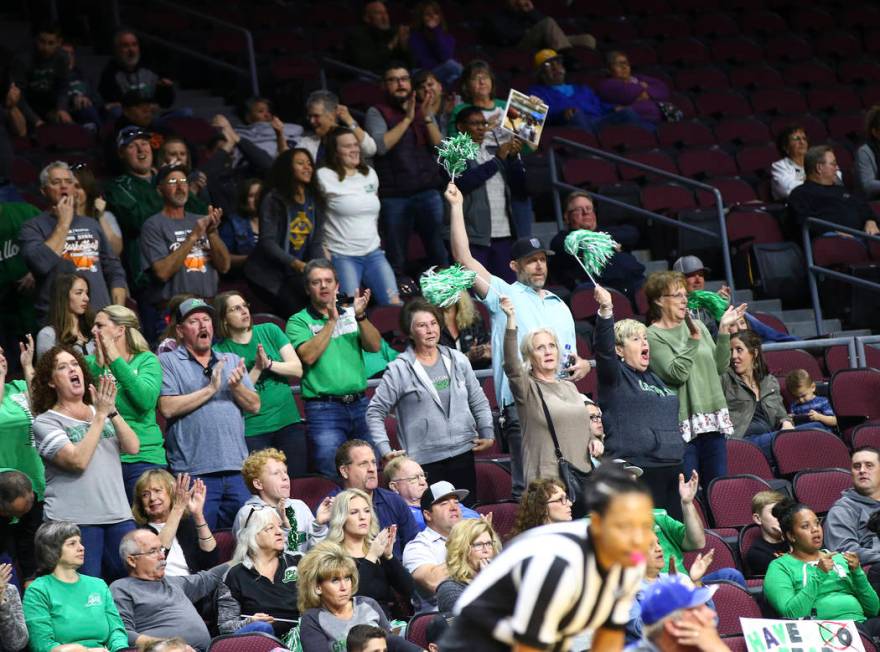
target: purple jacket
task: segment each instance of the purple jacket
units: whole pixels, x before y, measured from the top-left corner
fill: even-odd
[[[410,35],[409,46],[411,56],[416,67],[431,70],[454,57],[455,38],[439,26],[430,30],[413,30]]]
[[[668,101],[670,93],[666,83],[658,79],[643,75],[631,77],[632,82],[614,78],[606,78],[599,82],[597,90],[599,96],[603,101],[616,106],[631,107],[643,120],[654,123],[662,122],[662,114],[656,101]],[[637,99],[645,89],[651,99]],[[647,89],[642,88],[640,82],[647,83]]]

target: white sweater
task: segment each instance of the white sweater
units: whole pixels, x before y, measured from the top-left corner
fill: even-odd
[[[376,172],[370,167],[367,176],[358,173],[348,176],[340,183],[337,173],[330,168],[322,167],[317,172],[318,182],[326,200],[326,219],[324,229],[324,244],[331,253],[353,256],[365,255],[380,248],[380,239],[378,231],[378,220],[380,209],[378,194],[379,181]]]

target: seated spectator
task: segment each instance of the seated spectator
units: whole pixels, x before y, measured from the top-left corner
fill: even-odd
[[[806,505],[787,499],[776,504],[772,514],[778,519],[781,530],[791,546],[791,551],[772,561],[766,571],[764,595],[772,608],[781,618],[816,618],[822,620],[853,620],[860,631],[869,637],[876,636],[880,630],[880,621],[877,617],[880,601],[862,569],[858,552],[851,549],[840,552],[840,548],[823,549],[823,527],[815,513]]]
[[[875,214],[868,203],[861,196],[853,195],[842,185],[838,183],[838,172],[839,168],[833,149],[827,145],[809,148],[804,159],[804,168],[806,172],[806,181],[791,192],[788,199],[789,213],[794,224],[800,229],[807,218],[812,217],[828,221],[873,235],[880,234]],[[837,233],[846,237],[854,237],[850,234]],[[822,227],[822,233],[828,232],[828,227]]]
[[[452,136],[459,132],[457,125],[458,114],[466,108],[476,107],[482,110],[484,118],[489,122],[486,136],[491,144],[498,146],[514,139],[511,133],[501,128],[501,124],[506,105],[506,98],[502,99],[495,96],[496,82],[495,75],[489,63],[484,60],[477,59],[469,62],[464,68],[460,81],[461,102],[453,107],[446,126],[446,134]],[[529,146],[525,145],[524,150],[529,152]]]
[[[880,149],[880,105],[874,105],[867,111],[865,119],[865,142],[855,152],[855,181],[857,187],[866,199],[873,200],[880,197]]]
[[[462,73],[462,64],[455,59],[455,37],[447,31],[447,26],[440,3],[435,0],[426,0],[417,4],[413,11],[413,20],[409,35],[408,47],[414,67],[429,70],[434,73],[443,85],[452,85]]]
[[[31,108],[43,120],[59,123],[72,123],[73,119],[67,109],[67,94],[69,79],[69,64],[67,56],[62,47],[61,25],[55,23],[37,24],[34,30],[34,48],[17,56],[12,63],[12,79],[25,96]]]
[[[806,178],[804,166],[805,162],[805,156],[809,148],[808,139],[804,128],[796,123],[786,126],[777,136],[776,141],[777,148],[783,158],[773,163],[771,167],[771,193],[774,200],[786,200],[793,189],[803,184]],[[837,169],[836,174],[839,182],[841,172]]]
[[[61,650],[101,649],[114,652],[128,648],[128,636],[107,584],[95,574],[79,571],[83,568],[86,552],[79,527],[72,522],[53,519],[43,524],[37,531],[34,544],[38,563],[39,576],[28,587],[24,594],[23,609],[29,635],[29,649],[35,652],[46,652]]]
[[[117,141],[124,130],[134,128],[150,132],[151,147],[158,148],[163,144],[165,138],[170,137],[169,129],[157,116],[157,108],[150,98],[135,90],[130,90],[123,94],[120,102],[121,112],[108,129],[103,130],[104,138],[103,146],[104,158],[111,173],[117,174],[124,171],[116,154]]]
[[[57,273],[52,281],[47,324],[36,335],[36,358],[38,359],[52,347],[58,345],[68,346],[83,355],[93,354],[95,350],[95,342],[91,332],[93,313],[89,310],[90,300],[90,291],[88,279],[80,273]]]
[[[304,133],[300,125],[285,123],[273,113],[273,108],[269,99],[262,97],[251,97],[244,103],[244,126],[236,126],[236,131],[240,137],[251,142],[262,150],[273,159],[285,151]]]
[[[255,293],[283,318],[287,318],[304,308],[308,302],[304,270],[309,260],[323,256],[324,202],[318,186],[313,159],[307,150],[298,147],[281,154],[273,163],[259,202],[259,240],[256,248],[245,264],[244,273]]]
[[[132,511],[135,521],[139,527],[150,531],[158,536],[164,550],[165,572],[170,576],[186,576],[210,569],[218,563],[217,544],[213,534],[204,517],[204,506],[206,494],[205,483],[197,478],[191,483],[188,475],[182,474],[176,478],[162,468],[153,468],[144,471],[135,484]]]
[[[598,83],[597,93],[601,100],[616,107],[632,108],[645,123],[658,124],[664,120],[664,114],[659,103],[668,102],[670,95],[670,91],[666,83],[659,79],[645,75],[633,76],[627,54],[618,50],[612,50],[606,54],[606,61],[610,75]]]
[[[346,652],[387,652],[387,639],[388,633],[380,627],[365,624],[355,626],[349,630],[346,640]]]
[[[254,631],[272,634],[280,637],[286,634],[300,616],[296,601],[302,597],[301,572],[297,567],[301,558],[300,554],[285,551],[286,541],[277,509],[268,507],[263,509],[253,508],[237,536],[237,545],[230,564],[230,568],[217,594],[218,627],[221,634],[242,633]]]
[[[692,255],[680,256],[673,264],[672,271],[679,272],[684,275],[686,289],[689,297],[696,291],[705,291],[705,275],[711,273],[711,269],[705,266],[699,257]],[[687,308],[692,318],[700,320],[709,332],[713,339],[717,339],[718,333],[718,321],[715,317],[707,308],[701,306],[696,308]],[[715,293],[730,304],[730,288],[723,283],[720,289]]]
[[[222,221],[219,230],[220,236],[230,254],[230,270],[239,270],[245,266],[248,256],[256,249],[260,231],[259,201],[263,190],[263,182],[255,177],[243,180],[240,184],[238,200],[235,210],[227,214],[227,219]]]
[[[171,636],[181,636],[187,643],[200,652],[204,652],[210,645],[211,637],[207,627],[193,604],[214,594],[229,566],[225,564],[190,575],[171,575],[168,571],[164,541],[151,530],[139,529],[126,535],[121,542],[119,553],[128,571],[128,576],[111,583],[110,590],[126,630],[129,645],[138,647]]]
[[[392,491],[378,486],[377,468],[375,454],[371,445],[364,440],[352,439],[342,444],[336,452],[336,461],[337,472],[342,479],[343,489],[358,489],[370,496],[372,508],[378,518],[380,530],[395,524],[398,532],[393,545],[394,557],[402,559],[404,548],[418,533],[418,529],[409,509],[401,497]],[[331,492],[331,496],[337,495],[342,490],[336,489]]]
[[[790,547],[780,528],[779,521],[773,513],[774,506],[784,500],[785,496],[779,492],[773,491],[762,491],[753,496],[751,503],[752,518],[754,522],[760,529],[760,537],[754,540],[746,555],[745,561],[751,574],[764,576],[771,561],[790,551]]]
[[[307,455],[306,438],[297,406],[290,389],[290,383],[302,376],[302,364],[284,332],[274,323],[253,324],[249,305],[240,291],[232,290],[218,295],[214,302],[220,339],[215,346],[217,351],[236,354],[243,360],[260,400],[261,409],[258,413],[245,415],[245,442],[251,452],[272,446],[281,450],[294,465],[294,476],[307,474]]]
[[[404,454],[393,457],[383,465],[383,474],[390,489],[402,497],[409,507],[419,532],[426,527],[421,507],[421,497],[428,488],[427,475],[419,464]],[[481,514],[464,505],[460,505],[461,512],[464,519],[471,519],[480,518]]]
[[[458,104],[460,99],[456,93],[444,91],[444,87],[434,73],[428,70],[420,70],[413,75],[412,83],[417,101],[420,105],[424,104],[427,108],[429,113],[434,115],[441,133],[446,133],[449,124],[450,116],[454,108]]]
[[[76,182],[75,186],[76,192],[76,203],[75,210],[76,214],[82,215],[93,218],[99,223],[112,252],[118,257],[122,255],[123,245],[121,228],[114,214],[106,209],[106,202],[100,194],[97,181],[92,171],[83,165],[79,165],[72,168]]]
[[[0,471],[0,559],[13,562],[21,576],[13,578],[20,585],[22,579],[34,576],[36,568],[33,546],[34,535],[42,521],[42,501],[45,482],[41,483],[39,495],[33,488],[38,484],[21,470],[5,468]],[[22,455],[22,460],[26,463],[18,465],[33,473],[36,469],[33,461],[39,462],[38,457],[28,464],[27,455]],[[9,446],[8,453],[24,447],[20,444]],[[3,420],[4,433],[16,434],[14,430],[6,431],[7,418]],[[40,463],[39,480],[43,479],[42,465]],[[38,455],[31,447],[33,458]],[[0,355],[0,364],[5,359]]]
[[[22,605],[18,589],[10,580],[13,575],[13,565],[8,563],[0,563],[0,652],[18,652],[26,647],[28,640],[28,632],[22,609]]]
[[[161,107],[166,108],[173,104],[175,95],[174,83],[170,78],[162,77],[142,64],[139,40],[132,29],[121,27],[115,33],[113,39],[113,58],[109,60],[101,74],[98,90],[108,110],[118,110],[123,96],[130,91],[134,91]]]
[[[67,100],[67,108],[73,120],[91,131],[97,132],[103,124],[99,108],[103,108],[103,102],[90,82],[86,74],[77,64],[75,47],[73,43],[65,42],[61,48],[68,58],[68,83],[66,92]]]
[[[815,428],[830,431],[837,427],[838,422],[828,398],[824,396],[817,396],[815,383],[806,370],[802,369],[794,369],[787,374],[785,381],[787,391],[795,400],[789,407],[789,412],[795,424],[800,428]],[[798,416],[803,423],[799,423]]]
[[[385,632],[390,632],[390,625],[380,605],[371,598],[357,594],[359,586],[359,574],[354,560],[337,544],[326,542],[316,547],[304,556],[299,567],[300,574],[298,600],[299,611],[303,614],[300,624],[300,635],[303,652],[324,652],[330,649],[344,649],[349,632],[353,627],[364,624],[381,627]],[[393,652],[416,651],[418,647],[397,636],[388,635],[388,649]]]
[[[32,385],[32,410],[36,416],[33,426],[35,445],[46,467],[45,519],[56,521],[68,519],[79,523],[88,552],[83,564],[83,573],[97,577],[102,575],[102,561],[108,576],[114,579],[124,574],[118,558],[118,547],[123,535],[135,527],[124,489],[120,453],[138,454],[139,438],[116,409],[117,386],[110,377],[103,376],[96,385],[81,354],[61,346],[54,346],[38,361]]]
[[[348,108],[340,103],[337,94],[327,90],[316,90],[309,95],[306,101],[307,118],[313,132],[297,140],[297,147],[306,149],[318,166],[322,166],[325,161],[326,153],[324,140],[328,133],[336,127],[348,127],[355,136],[360,146],[363,159],[371,159],[376,153],[376,143],[373,139],[357,122],[352,116]]]
[[[478,573],[487,567],[495,556],[501,552],[501,540],[488,520],[463,520],[454,525],[446,542],[446,564],[449,578],[439,584],[436,591],[438,610],[442,613],[451,613],[457,600]]]
[[[596,49],[596,38],[589,34],[566,35],[553,17],[546,16],[536,9],[532,0],[506,0],[504,8],[487,13],[484,25],[484,32],[489,41],[495,45],[507,47],[514,46],[519,49],[533,51],[545,48],[550,48],[565,52],[575,46]]]
[[[730,336],[730,365],[721,379],[734,430],[732,437],[739,439],[744,438],[760,447],[770,462],[773,458],[772,445],[778,431],[794,429],[794,425],[785,409],[778,382],[769,371],[763,356],[760,338],[750,331],[740,331]]]
[[[555,254],[549,262],[551,276],[555,282],[572,290],[581,284],[592,283],[582,267],[575,258],[566,252],[564,246],[565,238],[573,231],[582,229],[592,231],[599,231],[598,218],[592,199],[586,191],[574,191],[567,196],[564,203],[563,218],[566,228],[558,232],[550,242],[550,248]],[[609,287],[623,293],[632,300],[638,290],[645,283],[645,267],[630,253],[618,250],[613,255],[596,279],[603,287]],[[635,247],[640,236],[638,230],[631,225],[623,225],[602,226],[601,230],[608,233],[625,247],[630,248]]]
[[[367,407],[366,418],[372,440],[385,461],[404,452],[434,478],[452,482],[472,495],[476,496],[476,476],[474,454],[492,447],[494,443],[494,431],[489,403],[466,357],[457,351],[438,345],[442,315],[439,308],[422,299],[415,299],[405,304],[400,317],[400,329],[408,336],[410,343],[407,350],[390,363]],[[397,438],[404,450],[393,450],[385,428],[385,419],[393,412],[397,420]]]
[[[400,300],[393,270],[381,247],[378,225],[380,206],[378,194],[379,180],[375,171],[362,160],[360,147],[355,136],[349,129],[336,127],[326,136],[327,156],[325,166],[317,170],[317,178],[326,207],[326,219],[324,223],[323,246],[330,255],[337,273],[342,292],[348,296],[355,296],[363,284],[371,291],[380,305],[399,304]]]
[[[582,84],[566,84],[566,69],[561,55],[555,49],[541,49],[534,57],[534,69],[539,83],[529,87],[529,94],[536,96],[549,106],[546,124],[551,125],[577,127],[597,134],[604,126],[612,124],[634,124],[653,130],[653,125],[644,122],[632,108],[621,108],[602,102],[592,89]]]
[[[469,495],[467,491],[458,489],[445,480],[431,484],[422,496],[421,502],[426,528],[407,544],[403,556],[403,563],[415,581],[416,591],[413,597],[413,603],[417,613],[436,610],[437,606],[436,592],[439,585],[449,577],[446,544],[453,526],[461,520],[460,502]]]
[[[269,508],[276,511],[281,523],[282,531],[286,541],[285,550],[293,554],[306,552],[326,537],[334,499],[327,497],[317,508],[317,518],[303,501],[290,497],[290,481],[284,453],[274,448],[266,448],[249,453],[242,466],[242,474],[245,484],[252,495],[239,510],[232,527],[233,533],[237,536],[242,531],[244,524],[255,510]]]
[[[530,529],[549,524],[567,522],[572,520],[572,501],[566,493],[566,488],[558,478],[545,478],[534,480],[529,483],[520,499],[516,514],[515,523],[509,539]]]
[[[398,558],[394,556],[394,545],[397,533],[397,526],[393,524],[380,530],[378,518],[366,493],[357,489],[347,489],[334,498],[327,541],[337,544],[355,560],[360,578],[357,594],[371,598],[379,604],[389,618],[400,614],[396,604],[396,594],[408,602],[413,591],[413,580]]]
[[[398,60],[409,63],[409,47],[410,27],[402,24],[394,28],[391,23],[388,11],[383,0],[368,0],[363,4],[362,23],[350,31],[345,41],[346,62],[374,73],[381,73],[389,61]]]
[[[45,320],[48,307],[51,282],[55,275],[62,272],[78,272],[88,279],[92,309],[98,310],[111,303],[124,304],[128,294],[128,289],[125,274],[118,258],[113,254],[100,226],[94,219],[76,214],[75,209],[76,200],[75,179],[67,163],[55,161],[46,166],[40,173],[41,192],[49,201],[51,208],[22,225],[20,236],[21,252],[36,280],[38,289],[35,307],[39,319]]]
[[[841,552],[856,552],[861,563],[872,564],[880,562],[880,538],[871,527],[870,520],[880,507],[880,451],[869,446],[863,446],[853,451],[851,458],[851,471],[853,487],[844,491],[841,496],[830,509],[824,521],[825,542],[829,550]]]
[[[436,615],[428,624],[425,631],[425,637],[427,644],[427,652],[440,652],[439,642],[447,630],[452,619],[444,615]]]
[[[0,121],[3,127],[0,131],[0,138],[2,143],[0,159],[0,170],[7,181],[11,178],[11,167],[13,155],[10,137],[24,138],[34,129],[44,122],[33,111],[22,94],[21,90],[11,78],[11,72],[4,68],[2,77],[3,82],[0,86],[3,90],[4,101],[0,110]],[[4,187],[3,197],[5,201],[21,201],[21,197],[9,181]]]
[[[490,365],[492,350],[490,339],[482,315],[477,309],[468,291],[461,291],[458,301],[442,309],[443,319],[441,325],[440,344],[465,354],[473,369],[481,369]]]

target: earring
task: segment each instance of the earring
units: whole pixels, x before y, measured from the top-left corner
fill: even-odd
[[[322,592],[323,591],[319,588],[316,588],[316,592],[317,594],[321,594]]]

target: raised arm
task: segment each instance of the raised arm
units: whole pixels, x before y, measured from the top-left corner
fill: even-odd
[[[491,274],[481,263],[474,258],[470,251],[469,242],[464,221],[463,204],[463,196],[453,182],[449,183],[444,195],[450,206],[450,236],[453,258],[462,265],[475,273],[484,282],[474,285],[474,290],[482,299],[488,294]]]
[[[679,492],[683,517],[683,522],[685,526],[685,535],[682,544],[682,550],[694,550],[703,548],[706,544],[705,533],[701,520],[694,503],[699,484],[699,479],[696,471],[692,471],[691,477],[686,481],[683,474],[679,474]]]

